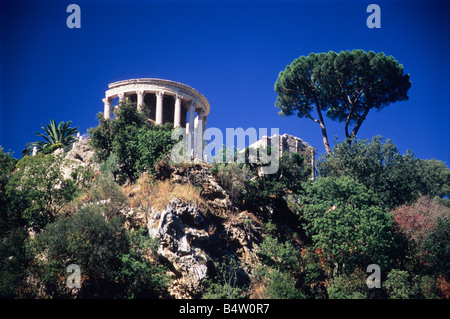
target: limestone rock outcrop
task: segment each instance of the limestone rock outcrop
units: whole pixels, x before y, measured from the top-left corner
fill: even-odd
[[[263,224],[252,214],[246,211],[241,211],[234,206],[225,190],[221,187],[210,173],[207,166],[199,164],[185,167],[164,167],[172,171],[164,177],[175,183],[191,183],[198,186],[201,190],[201,196],[205,201],[200,207],[191,202],[184,202],[177,198],[173,198],[163,211],[159,212],[153,209],[148,218],[148,227],[149,235],[160,240],[160,246],[158,252],[159,257],[170,269],[172,278],[169,291],[174,298],[195,298],[201,296],[207,280],[216,274],[218,265],[226,258],[234,258],[242,265],[238,280],[248,283],[252,268],[256,266],[259,262],[256,251],[261,241],[264,230]]]
[[[170,165],[167,161],[163,161],[155,167],[155,177],[161,179],[170,179],[172,183],[188,183],[197,186],[201,189],[201,196],[207,201],[209,209],[213,211],[215,215],[219,215],[224,217],[229,215],[232,213],[237,213],[238,211],[232,203],[228,194],[219,184],[209,171],[210,167],[209,165],[201,164],[182,165],[176,166]]]
[[[202,242],[209,240],[208,225],[200,213],[199,209],[194,203],[183,203],[180,199],[174,198],[161,213],[156,213],[149,222],[149,235],[160,239],[160,245],[158,253],[162,259],[166,261],[170,269],[175,274],[175,281],[171,287],[171,294],[178,298],[191,298],[196,296],[201,293],[203,284],[207,277],[208,271],[207,263],[208,258],[205,252],[202,248]],[[157,218],[159,219],[158,226],[155,228]]]
[[[265,230],[261,221],[254,215],[246,211],[242,211],[233,204],[228,193],[221,186],[210,171],[210,166],[206,164],[171,165],[166,161],[158,163],[152,178],[158,180],[167,180],[174,184],[190,184],[196,187],[202,200],[196,203],[187,199],[181,200],[175,197],[171,199],[164,209],[159,210],[152,206],[151,201],[146,201],[146,206],[139,204],[132,205],[125,203],[120,212],[124,217],[125,227],[129,229],[147,228],[149,236],[159,239],[160,245],[156,255],[152,257],[168,267],[170,280],[168,291],[173,298],[199,298],[204,291],[207,281],[217,275],[221,263],[227,258],[234,258],[241,266],[238,280],[245,283],[249,283],[252,270],[259,262],[256,252],[261,241]],[[67,179],[78,167],[90,169],[95,173],[99,172],[98,164],[93,160],[94,152],[87,139],[76,143],[70,152],[64,154],[68,162],[62,170]],[[146,196],[138,184],[130,191],[128,196]]]
[[[74,143],[71,150],[65,154],[66,164],[62,167],[63,171],[62,171],[64,178],[71,178],[71,174],[79,167],[90,169],[94,172],[99,171],[100,168],[98,163],[94,161],[94,156],[95,152],[93,148],[89,144],[89,139],[85,138]]]

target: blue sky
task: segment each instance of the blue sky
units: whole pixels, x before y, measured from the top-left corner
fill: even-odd
[[[273,0],[207,1],[170,0],[166,1],[83,1],[79,0],[61,1],[1,0],[0,5],[0,71],[0,146],[20,157],[25,144],[37,140],[35,133],[51,119],[58,121],[72,121],[74,126],[79,126],[82,133],[98,124],[96,113],[103,111],[102,99],[108,83],[131,78],[161,78],[184,83],[197,89],[209,100],[211,107],[207,126],[223,129],[230,127],[279,128],[281,134],[286,133],[300,137],[323,153],[324,149],[319,126],[311,121],[294,116],[282,118],[275,107],[276,94],[273,87],[279,73],[296,58],[309,53],[358,49],[371,50],[394,56],[411,76],[412,85],[408,101],[392,104],[380,112],[370,112],[358,134],[359,139],[380,135],[392,139],[403,154],[409,148],[420,158],[434,158],[450,163],[450,96],[450,46],[449,1],[277,1]],[[68,29],[66,8],[73,2],[81,7],[81,29]],[[373,2],[381,7],[381,29],[368,29],[366,8]],[[343,123],[326,121],[330,142],[336,134],[339,140],[344,138]]]

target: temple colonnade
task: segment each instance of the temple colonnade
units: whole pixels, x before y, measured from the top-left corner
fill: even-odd
[[[120,81],[109,84],[109,90],[105,91],[104,106],[104,119],[110,119],[111,115],[112,106],[117,102],[116,106],[126,99],[136,103],[138,111],[142,113],[150,120],[159,125],[172,122],[174,127],[185,127],[188,140],[189,151],[195,159],[203,160],[203,152],[204,148],[203,137],[210,108],[208,100],[196,90],[184,84],[168,80],[149,78],[141,78]]]

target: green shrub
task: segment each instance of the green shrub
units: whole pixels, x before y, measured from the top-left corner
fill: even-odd
[[[266,287],[265,293],[267,298],[272,299],[306,299],[306,295],[295,287],[295,281],[289,273],[274,270],[268,273],[268,283]]]
[[[245,291],[245,285],[239,282],[238,278],[241,267],[240,263],[236,259],[230,258],[226,258],[223,262],[218,265],[217,270],[217,274],[213,280],[209,280],[207,287],[204,292],[202,296],[203,299],[238,299],[242,298]]]
[[[107,120],[99,117],[99,126],[88,131],[91,136],[91,144],[95,151],[96,157],[99,162],[105,162],[112,154],[117,157],[118,165],[117,172],[114,174],[120,184],[135,181],[143,171],[151,174],[156,163],[169,153],[175,143],[171,138],[173,128],[171,124],[157,125],[152,124],[145,116],[137,111],[135,103],[124,102],[119,105],[115,119]]]
[[[446,218],[443,220],[440,218],[438,218],[436,227],[429,235],[424,244],[425,258],[426,263],[427,261],[427,272],[434,275],[440,274],[443,275],[448,282],[450,279],[450,218]]]
[[[258,250],[257,253],[261,258],[263,263],[269,266],[278,270],[285,271],[292,271],[298,268],[299,263],[300,259],[300,252],[289,242],[280,243],[277,238],[270,236],[265,237]]]
[[[380,207],[373,193],[363,185],[348,177],[344,176],[340,178],[320,178],[315,182],[305,186],[305,193],[299,197],[299,212],[303,221],[306,234],[310,237],[314,249],[321,251],[331,267],[336,263],[340,265],[345,264],[349,272],[357,266],[364,267],[370,264],[378,264],[384,270],[389,269],[397,259],[401,257],[395,240],[394,223],[392,216],[388,214]]]
[[[134,230],[129,232],[129,250],[120,256],[121,266],[116,276],[116,279],[122,288],[120,297],[131,299],[138,298],[157,298],[166,294],[166,290],[168,286],[167,268],[160,264],[150,261],[147,256],[150,254],[155,254],[159,245],[158,240],[149,237],[145,229]]]
[[[264,298],[281,299],[302,299],[306,298],[306,294],[300,289],[300,284],[299,280],[301,268],[300,265],[300,252],[289,242],[280,243],[277,238],[270,236],[266,236],[257,251],[258,255],[261,259],[262,264],[255,269],[254,274],[257,279],[264,287]]]
[[[127,202],[127,198],[122,189],[114,180],[112,174],[102,173],[92,184],[90,188],[87,193],[90,203],[88,204],[100,207],[102,212],[107,218],[111,218],[119,215],[122,209],[126,208]]]
[[[9,199],[9,216],[12,218],[21,218],[27,226],[39,230],[43,228],[48,223],[53,221],[64,206],[77,196],[79,189],[76,182],[72,179],[64,179],[61,168],[64,164],[64,157],[61,155],[45,155],[40,153],[35,156],[28,156],[21,159],[16,165],[16,169],[6,185],[6,194]]]
[[[45,227],[44,231],[37,236],[31,246],[32,254],[36,256],[30,270],[42,287],[44,297],[71,297],[71,292],[66,285],[66,267],[71,264],[77,264],[81,270],[81,279],[82,287],[80,291],[80,297],[111,297],[117,294],[117,287],[114,283],[114,276],[120,269],[121,264],[119,256],[125,253],[129,249],[125,230],[119,220],[111,219],[108,223],[97,206],[90,205],[80,209],[74,216],[59,219]]]
[[[54,223],[49,224],[32,242],[29,248],[31,254],[35,257],[29,269],[31,275],[37,279],[38,286],[34,286],[32,281],[28,290],[34,291],[35,297],[58,298],[71,298],[73,292],[66,285],[67,276],[66,267],[71,264],[75,264],[80,267],[81,275],[81,287],[77,295],[80,298],[121,298],[158,297],[166,292],[167,284],[166,268],[149,260],[148,255],[155,251],[158,243],[148,237],[146,231],[142,230],[128,232],[124,227],[120,218],[105,219],[99,206],[95,205],[87,205],[72,216],[57,219]]]
[[[410,274],[406,271],[396,269],[392,269],[394,270],[390,271],[385,282],[383,284],[389,295],[389,298],[396,299],[410,299],[415,297],[416,293],[416,288],[412,282],[410,276]]]
[[[230,197],[230,199],[234,204],[241,205],[243,197],[243,192],[245,191],[247,180],[251,178],[252,174],[246,166],[240,163],[222,163],[218,164],[214,164],[212,171],[216,175],[221,186],[226,190]]]
[[[263,287],[263,294],[262,298],[275,299],[306,299],[307,297],[301,290],[297,288],[297,281],[291,273],[272,268],[266,265],[260,265],[255,269],[254,274],[256,279]]]
[[[264,166],[260,164],[249,164],[249,167],[253,174],[252,178],[246,179],[245,186],[242,192],[246,208],[253,210],[266,206],[276,207],[285,195],[291,193],[298,193],[302,188],[304,183],[309,179],[311,174],[310,167],[305,167],[303,156],[296,153],[289,154],[285,153],[280,157],[278,170],[273,174],[259,174],[259,169]]]
[[[327,291],[329,298],[334,299],[367,299],[369,294],[369,289],[366,284],[367,274],[359,269],[355,269],[355,271],[348,275],[344,274],[338,275],[330,280],[327,286]]]
[[[323,156],[317,161],[317,168],[320,176],[337,177],[348,176],[359,182],[374,193],[383,208],[392,209],[400,205],[412,202],[421,195],[443,198],[450,195],[450,171],[443,162],[435,160],[423,160],[416,158],[410,150],[402,156],[396,146],[388,138],[383,144],[381,136],[376,136],[370,141],[366,140],[355,140],[351,143],[347,141],[340,142],[334,148],[332,154]]]

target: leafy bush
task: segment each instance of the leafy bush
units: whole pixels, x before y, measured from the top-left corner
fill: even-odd
[[[225,259],[217,268],[217,274],[213,280],[209,280],[207,284],[207,288],[202,296],[203,299],[238,299],[243,298],[243,294],[245,290],[245,285],[239,283],[238,276],[241,269],[241,265],[237,260],[230,257]]]
[[[450,299],[450,284],[441,273],[438,278],[436,282],[436,283],[438,287],[440,296],[445,299]]]
[[[5,153],[2,147],[0,145],[0,233],[4,233],[5,230],[9,228],[11,220],[8,218],[7,213],[8,200],[6,194],[6,186],[14,170],[17,160],[12,157],[10,153]]]
[[[245,191],[247,182],[253,175],[251,171],[244,164],[238,163],[221,163],[219,164],[214,164],[211,170],[211,172],[215,174],[221,186],[226,190],[229,195],[232,202],[238,205],[242,204],[243,196],[243,192]]]
[[[271,299],[306,299],[306,296],[303,292],[296,288],[295,281],[292,277],[288,272],[284,272],[271,269],[266,274],[267,282],[265,292],[265,297]]]
[[[440,274],[444,276],[448,282],[450,279],[450,218],[442,219],[438,218],[437,221],[436,228],[429,235],[427,239],[424,244],[424,250],[426,254],[425,260],[427,263],[428,272],[435,274]]]
[[[101,173],[98,177],[92,184],[90,188],[87,193],[90,203],[88,204],[100,207],[102,212],[107,218],[111,218],[119,215],[121,210],[125,208],[128,202],[126,196],[119,185],[115,183],[111,174],[105,173]]]
[[[91,145],[95,149],[97,161],[105,162],[113,153],[118,158],[118,170],[115,175],[120,183],[130,182],[136,180],[142,172],[152,173],[155,163],[163,158],[163,156],[169,152],[176,141],[172,141],[171,136],[173,128],[171,124],[159,125],[155,125],[145,118],[145,116],[138,112],[135,103],[124,102],[120,104],[115,119],[111,120],[106,120],[99,116],[99,126],[89,130],[91,137]]]
[[[25,230],[20,216],[11,213],[11,198],[6,195],[6,187],[15,167],[17,160],[13,158],[10,153],[5,153],[2,147],[0,147],[0,279],[0,298],[12,298],[17,297],[22,283],[26,275],[26,271],[28,264],[28,258],[25,247],[25,242],[27,238],[27,234]]]
[[[305,193],[299,197],[299,211],[306,233],[312,241],[313,249],[319,249],[324,255],[330,266],[337,262],[339,266],[345,264],[349,272],[357,265],[363,267],[373,263],[377,264],[384,269],[389,269],[397,258],[399,258],[394,235],[394,223],[391,215],[387,214],[379,205],[373,193],[363,185],[348,177],[334,178],[319,178],[316,182],[305,186]]]
[[[305,167],[304,157],[296,153],[284,153],[279,160],[279,167],[276,173],[272,174],[260,174],[258,170],[265,165],[259,164],[248,164],[254,176],[246,181],[245,189],[243,189],[243,199],[245,202],[245,207],[251,209],[256,209],[268,205],[275,206],[287,193],[298,193],[302,188],[303,183],[309,179],[311,172],[309,167]]]
[[[277,238],[270,236],[265,237],[258,250],[258,255],[262,258],[262,262],[267,265],[278,270],[289,271],[293,271],[298,267],[300,259],[300,252],[289,242],[280,243]]]
[[[288,193],[292,192],[296,193],[302,188],[302,184],[311,176],[310,168],[305,168],[304,159],[301,155],[295,153],[289,154],[285,153],[280,158],[279,167],[276,173],[272,174],[260,174],[260,169],[265,165],[261,163],[233,163],[226,163],[214,164],[211,170],[217,177],[221,185],[228,192],[233,203],[240,206],[245,209],[256,211],[265,206],[274,206]],[[248,148],[245,155],[248,157]]]
[[[156,239],[150,238],[144,229],[134,230],[129,232],[129,250],[120,256],[121,266],[116,276],[116,278],[122,287],[122,293],[120,297],[133,299],[136,298],[156,298],[162,295],[166,294],[168,280],[166,267],[155,262],[150,261],[147,256],[156,254],[159,243]]]
[[[387,280],[383,284],[388,292],[390,298],[395,299],[409,299],[414,297],[417,292],[415,287],[411,280],[409,273],[406,271],[394,269],[388,273]]]
[[[35,156],[27,156],[20,160],[16,165],[16,169],[6,185],[6,193],[9,199],[9,215],[12,218],[21,218],[27,226],[39,230],[56,218],[61,209],[77,195],[79,188],[73,179],[64,179],[61,168],[64,163],[64,159],[62,155],[53,156],[40,153]]]
[[[149,129],[144,127],[139,131],[138,138],[138,152],[139,156],[136,162],[135,167],[138,172],[147,172],[152,173],[154,164],[160,160],[171,151],[175,141],[173,141],[171,137],[172,131],[172,127],[170,123],[160,126],[154,126]]]
[[[264,238],[257,252],[261,259],[262,264],[257,267],[254,272],[255,277],[264,286],[263,298],[282,299],[302,299],[306,298],[306,294],[299,288],[300,252],[289,242],[280,243],[277,238],[270,236]]]
[[[367,276],[363,271],[359,269],[355,269],[350,275],[342,274],[338,275],[330,280],[327,287],[327,291],[329,298],[334,299],[369,299],[369,290],[366,284],[366,280]]]
[[[301,256],[299,268],[301,284],[303,291],[308,294],[309,298],[323,299],[327,297],[326,289],[327,285],[328,276],[331,270],[326,260],[325,261],[320,250],[314,250],[310,247],[306,247],[301,250],[300,255]]]
[[[28,274],[27,270],[30,257],[26,250],[27,233],[24,229],[11,223],[7,228],[2,227],[2,231],[0,235],[0,298],[16,298],[21,296],[22,290],[21,288]]]
[[[66,285],[67,274],[66,267],[71,264],[79,265],[81,272],[81,287],[77,295],[81,298],[122,298],[157,297],[165,291],[167,279],[165,268],[149,260],[147,255],[155,250],[156,244],[142,230],[129,232],[124,228],[120,218],[105,219],[99,207],[95,205],[88,205],[81,209],[73,216],[58,219],[53,223],[46,226],[43,232],[39,234],[29,247],[35,257],[30,269],[33,278],[38,279],[39,287],[30,287],[31,291],[39,292],[38,297],[65,298],[72,297],[73,292]]]
[[[119,256],[127,251],[128,245],[125,230],[118,219],[113,219],[107,222],[101,213],[100,208],[90,204],[71,217],[61,218],[46,226],[43,232],[39,234],[31,247],[35,258],[30,270],[34,277],[39,279],[45,297],[71,297],[71,292],[66,286],[66,267],[71,264],[75,264],[80,267],[82,288],[80,292],[80,297],[113,297],[117,292],[114,282],[114,274],[120,270],[120,261]],[[38,257],[45,256],[45,258]]]
[[[437,219],[443,219],[450,218],[450,208],[427,196],[421,196],[413,204],[404,204],[393,211],[394,218],[403,234],[407,237],[409,242],[414,245],[416,249],[421,249],[424,242],[437,226]]]
[[[263,292],[261,298],[274,299],[305,299],[306,295],[302,291],[297,288],[297,280],[293,277],[291,273],[272,268],[266,265],[260,265],[255,269],[254,274],[256,279],[259,284],[263,286]]]
[[[316,165],[320,176],[337,177],[348,176],[354,179],[372,191],[376,197],[380,199],[381,206],[390,209],[406,203],[411,203],[421,195],[443,198],[450,195],[450,171],[443,162],[434,160],[427,161],[418,159],[409,151],[402,156],[389,138],[383,144],[381,136],[376,136],[371,141],[365,140],[343,141],[335,146],[332,154],[321,157]]]

